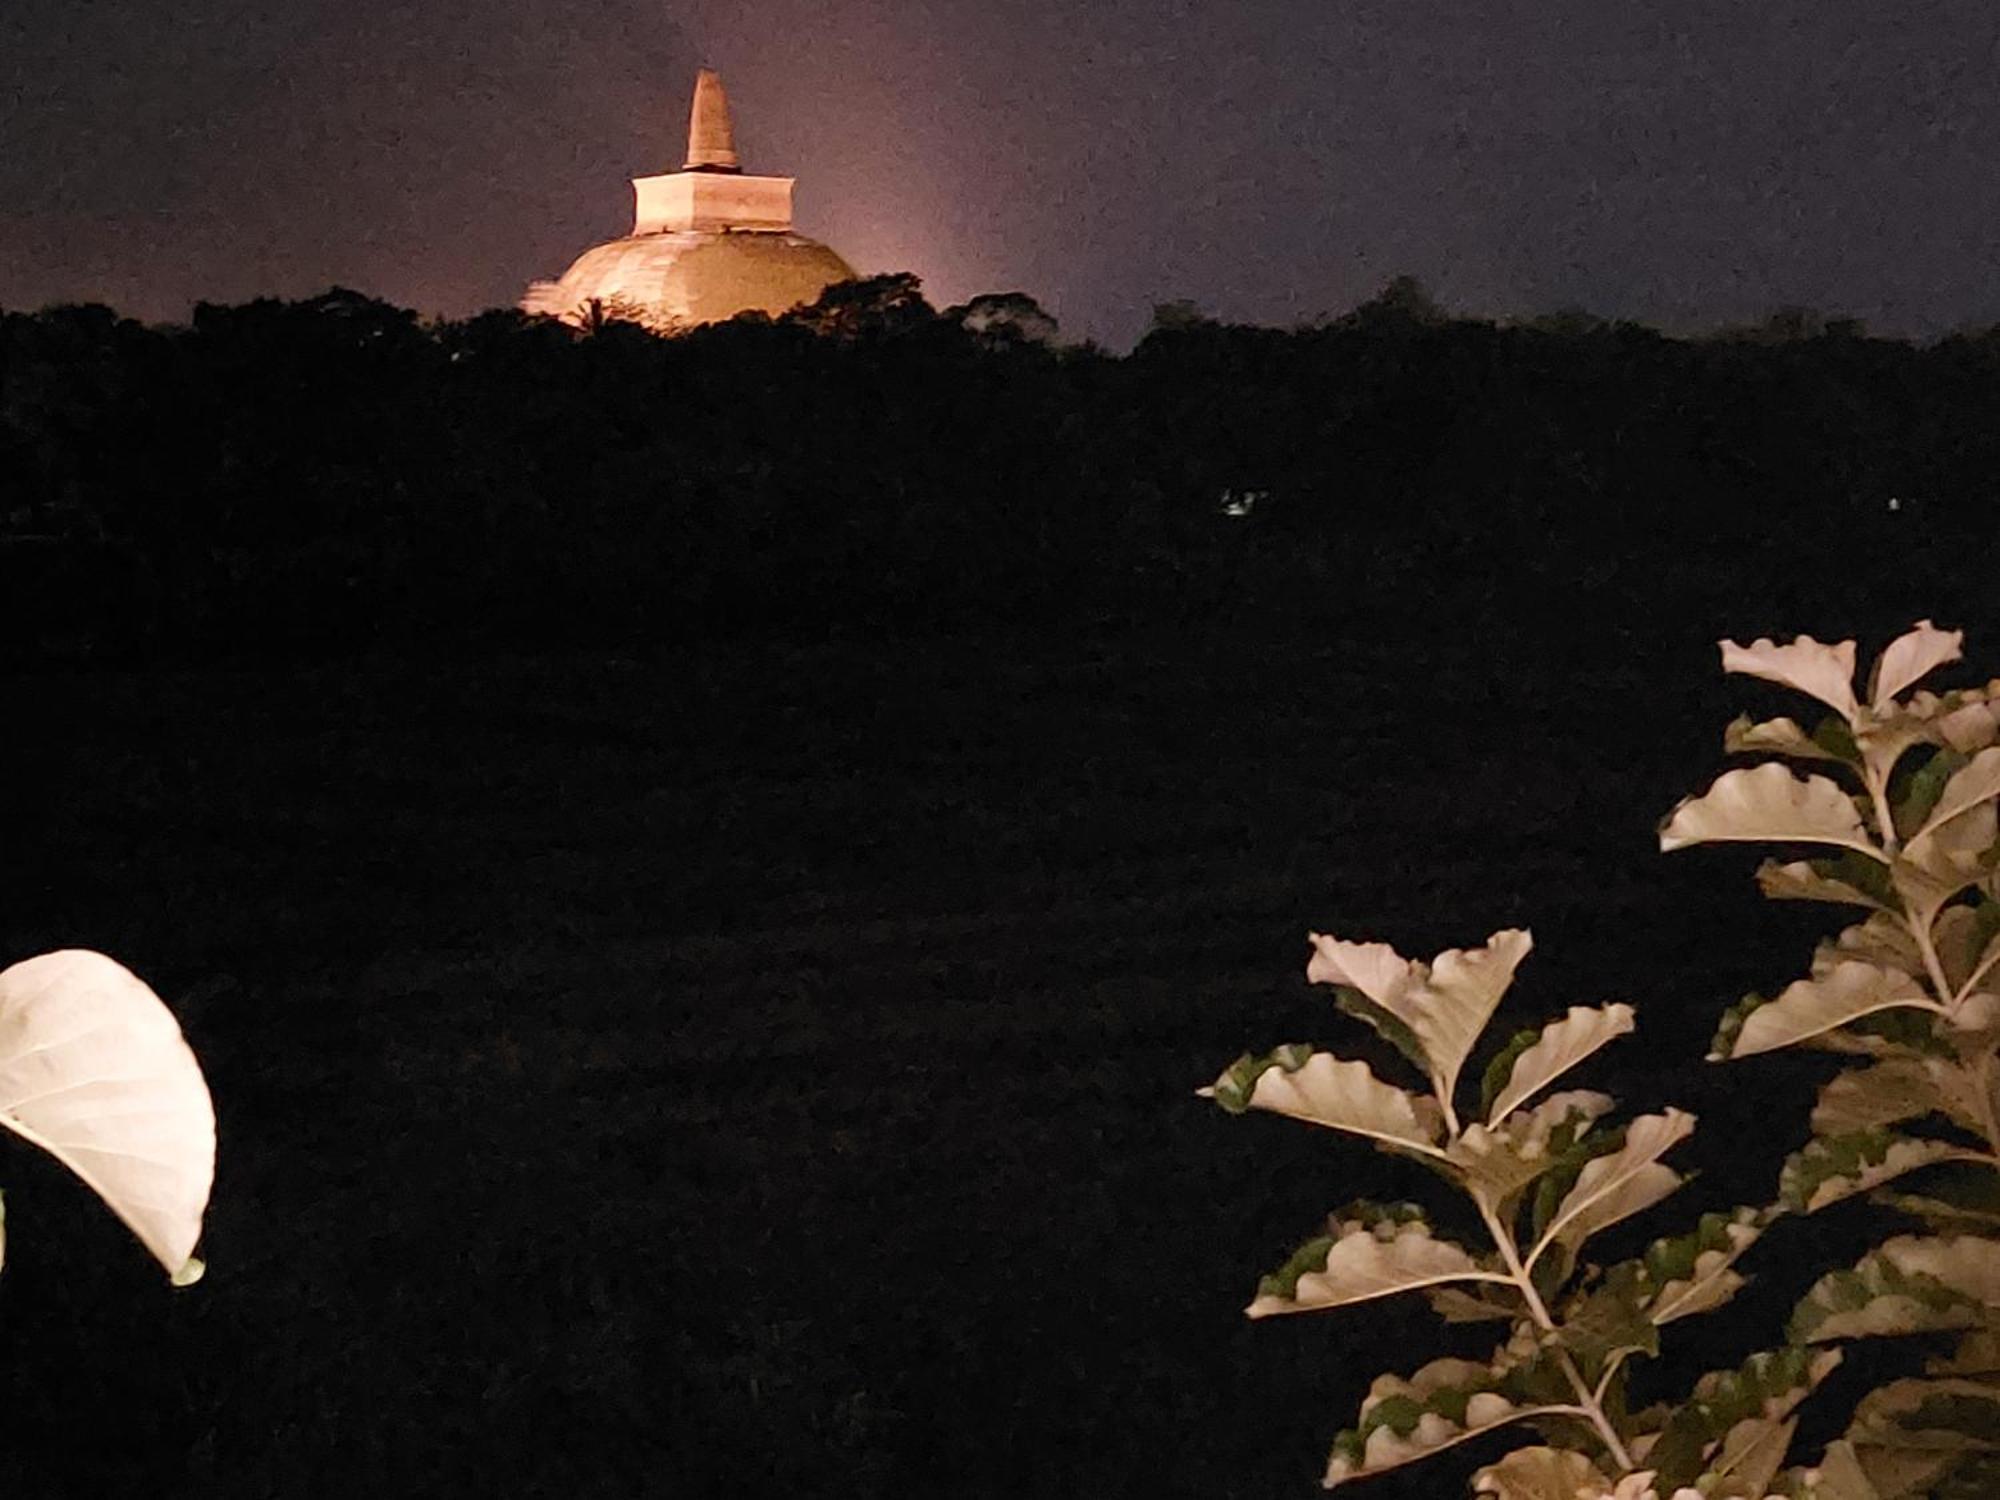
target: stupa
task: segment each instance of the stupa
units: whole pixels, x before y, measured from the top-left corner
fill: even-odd
[[[666,331],[720,321],[754,309],[775,315],[816,299],[828,285],[854,278],[855,272],[828,246],[794,232],[792,218],[793,178],[745,175],[738,159],[727,97],[718,73],[705,67],[698,74],[691,114],[687,156],[681,171],[633,179],[636,217],[631,235],[586,250],[558,280],[532,282],[519,306],[527,313],[551,315],[580,326],[605,316],[627,318]]]

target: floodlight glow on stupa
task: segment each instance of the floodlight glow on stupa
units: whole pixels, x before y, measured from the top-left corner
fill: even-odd
[[[625,317],[665,331],[724,320],[749,310],[777,314],[816,299],[827,286],[854,278],[855,273],[832,249],[793,230],[791,178],[744,174],[737,153],[728,101],[718,74],[702,68],[696,83],[685,163],[679,172],[634,178],[635,216],[632,234],[588,250],[557,280],[531,283],[520,307],[582,325],[602,316]]]

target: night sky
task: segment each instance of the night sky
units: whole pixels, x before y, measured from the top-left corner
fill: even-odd
[[[1491,316],[1580,306],[1683,330],[1752,319],[1788,303],[1865,319],[1876,331],[1924,336],[2000,319],[2000,5],[1982,0],[1288,0],[759,0],[759,4],[393,0],[7,0],[0,7],[0,307],[99,299],[151,320],[184,318],[192,301],[309,295],[337,282],[433,314],[512,303],[524,285],[630,226],[629,176],[679,167],[694,68],[716,65],[730,88],[747,169],[797,175],[799,223],[865,271],[915,270],[939,305],[985,290],[1029,290],[1077,333],[1122,346],[1142,332],[1154,303],[1182,297],[1221,317],[1285,324],[1351,308],[1399,271],[1419,275],[1448,307]]]

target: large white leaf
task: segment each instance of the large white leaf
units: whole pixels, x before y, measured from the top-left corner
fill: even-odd
[[[1903,1007],[1938,1008],[1909,974],[1857,961],[1841,962],[1822,975],[1793,983],[1772,1001],[1749,1012],[1727,1056],[1741,1057],[1790,1045],[1827,1032],[1871,1013]]]
[[[1851,798],[1834,781],[1822,776],[1797,777],[1777,761],[1723,773],[1703,795],[1682,800],[1659,828],[1660,848],[1667,851],[1702,843],[1737,841],[1818,843],[1850,848],[1880,860],[1883,856],[1869,840]]]
[[[1563,1073],[1606,1044],[1634,1030],[1634,1010],[1629,1004],[1615,1003],[1600,1009],[1571,1007],[1563,1019],[1545,1026],[1538,1040],[1516,1058],[1507,1083],[1496,1096],[1488,1115],[1489,1122],[1497,1122]]]
[[[1245,1107],[1265,1110],[1434,1155],[1442,1155],[1434,1143],[1441,1126],[1434,1103],[1380,1081],[1363,1061],[1343,1061],[1325,1052],[1314,1052],[1293,1067],[1274,1059],[1259,1072],[1244,1101]],[[1200,1094],[1213,1098],[1244,1083],[1233,1068]]]
[[[1657,1162],[1659,1157],[1693,1132],[1694,1116],[1671,1107],[1662,1114],[1638,1116],[1627,1126],[1623,1147],[1614,1154],[1594,1159],[1585,1165],[1528,1258],[1531,1265],[1551,1243],[1559,1242],[1574,1250],[1591,1235],[1659,1201],[1681,1184],[1679,1174]]]
[[[1420,1221],[1398,1223],[1343,1223],[1330,1241],[1315,1241],[1308,1259],[1318,1267],[1301,1271],[1295,1263],[1282,1279],[1294,1282],[1289,1296],[1278,1285],[1263,1289],[1245,1311],[1252,1318],[1323,1309],[1445,1283],[1483,1281],[1513,1284],[1509,1277],[1484,1270],[1463,1248],[1433,1236],[1428,1225]]]
[[[1899,693],[1937,667],[1960,659],[1964,632],[1939,630],[1925,618],[1883,650],[1871,671],[1869,689],[1870,705],[1879,712]]]
[[[1747,647],[1730,640],[1719,642],[1723,671],[1750,675],[1785,685],[1813,696],[1852,721],[1858,708],[1852,688],[1855,667],[1855,644],[1852,640],[1828,645],[1803,634],[1782,647],[1768,638],[1760,638]]]
[[[55,1156],[92,1188],[180,1283],[198,1277],[201,1263],[192,1259],[213,1180],[216,1144],[213,1104],[198,1064],[171,1013],[149,987],[116,962],[99,953],[67,949],[27,960],[0,972],[0,1124]]]

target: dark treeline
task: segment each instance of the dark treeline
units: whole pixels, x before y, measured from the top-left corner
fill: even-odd
[[[2000,329],[1920,347],[1788,312],[1759,327],[1688,341],[1575,313],[1510,326],[1442,317],[1407,280],[1340,319],[1291,331],[1221,325],[1171,304],[1131,355],[1054,344],[1048,319],[1018,294],[936,312],[908,276],[837,287],[815,308],[662,338],[617,320],[581,334],[505,311],[437,324],[352,293],[197,310],[189,327],[146,327],[95,306],[0,316],[0,606],[11,653],[90,659],[338,652],[428,644],[523,647],[770,632],[929,629],[1038,618],[1072,621],[1326,610],[1383,622],[1625,620],[1728,609],[1735,629],[1893,629],[1920,612],[1960,621],[1985,606],[2000,472]]]

